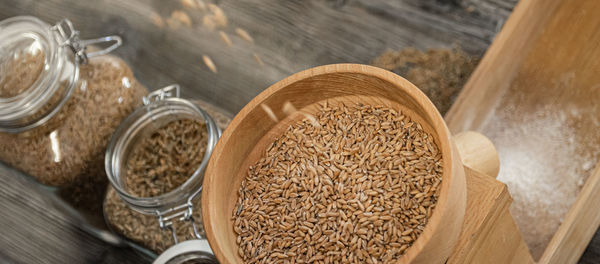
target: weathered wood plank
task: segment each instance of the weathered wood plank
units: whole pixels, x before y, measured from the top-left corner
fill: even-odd
[[[23,174],[7,167],[0,163],[0,205],[2,233],[0,237],[0,260],[17,263],[147,263],[149,259],[129,248],[117,247],[110,245],[81,229],[78,218],[60,209],[49,196],[50,192],[44,189]]]
[[[192,26],[171,30],[166,26],[162,29],[153,24],[152,16],[158,14],[166,19],[173,10],[184,10],[179,1],[129,1],[107,0],[91,2],[72,0],[35,1],[31,0],[4,0],[0,12],[0,18],[23,14],[33,14],[48,22],[57,21],[64,17],[70,18],[85,37],[119,33],[125,38],[125,45],[118,51],[132,66],[136,75],[147,87],[154,88],[173,82],[180,82],[184,88],[184,95],[211,101],[230,112],[235,113],[253,97],[274,82],[300,70],[319,65],[342,62],[368,63],[386,49],[398,49],[409,46],[422,48],[459,46],[471,54],[482,54],[490,43],[510,9],[492,2],[471,0],[472,10],[451,1],[419,0],[385,1],[358,0],[352,1],[278,1],[272,0],[218,1],[228,18],[228,27],[222,30],[232,38],[233,46],[228,48],[221,40],[218,33],[202,27],[200,10],[186,10],[192,21]],[[237,26],[247,30],[254,39],[254,44],[249,43],[234,34]],[[202,62],[202,55],[211,56],[219,72],[214,75]],[[264,63],[262,68],[255,60],[253,54],[259,55]]]

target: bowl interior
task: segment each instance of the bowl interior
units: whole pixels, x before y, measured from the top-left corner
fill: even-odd
[[[442,154],[444,167],[440,198],[436,207],[445,206],[444,196],[448,186],[446,178],[451,176],[451,168],[449,134],[441,116],[430,101],[412,84],[400,77],[387,71],[371,67],[347,68],[341,68],[337,65],[331,65],[338,67],[332,68],[320,67],[315,69],[325,68],[324,72],[312,70],[301,72],[277,83],[252,100],[234,119],[223,135],[212,155],[205,177],[202,209],[205,227],[211,246],[217,257],[222,263],[241,263],[242,261],[237,252],[236,235],[233,230],[232,216],[238,197],[238,190],[247,173],[248,167],[260,159],[266,148],[275,138],[280,136],[291,124],[317,111],[317,105],[326,102],[332,105],[343,103],[348,105],[356,103],[385,106],[401,111],[415,121],[421,124],[426,132],[433,136]],[[422,235],[404,255],[410,257],[410,250],[430,237],[432,226],[437,215],[435,210]]]

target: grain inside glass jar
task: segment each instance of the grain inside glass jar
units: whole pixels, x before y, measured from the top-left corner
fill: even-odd
[[[32,86],[40,74],[44,66],[45,55],[37,49],[31,49],[26,52],[19,52],[14,54],[12,58],[9,58],[5,61],[0,63],[0,98],[10,98],[19,95]]]
[[[207,144],[207,133],[206,125],[194,120],[184,119],[170,122],[159,129],[147,138],[143,139],[132,151],[126,165],[126,188],[129,193],[139,197],[155,197],[171,191],[182,184],[194,174],[203,159]]]
[[[141,97],[146,94],[146,89],[136,81],[130,68],[119,58],[109,55],[91,58],[88,64],[80,66],[80,81],[68,100],[58,113],[42,125],[21,133],[0,133],[0,160],[30,175],[43,184],[61,187],[60,194],[77,207],[96,212],[100,215],[100,210],[107,183],[104,167],[104,152],[110,136],[121,121],[141,104]],[[30,80],[26,73],[21,73],[20,79]],[[30,74],[37,74],[34,70]],[[17,72],[21,70],[12,68]]]
[[[136,144],[127,160],[126,169],[125,187],[129,193],[141,197],[148,197],[157,196],[173,190],[189,179],[199,166],[203,158],[207,145],[208,132],[205,124],[194,120],[184,119],[169,122]],[[160,253],[174,245],[173,236],[170,231],[161,229],[155,215],[145,214],[135,211],[121,200],[114,188],[109,187],[104,204],[104,213],[108,224],[114,231],[155,252]],[[209,104],[199,101],[193,103],[200,106],[216,119],[219,128],[224,129],[231,119]],[[195,239],[191,221],[176,221],[173,225],[180,240]],[[201,199],[199,195],[193,199],[194,206],[193,217],[200,235],[205,236],[202,222],[201,211]]]
[[[72,23],[66,19],[52,25],[31,16],[17,16],[0,21],[0,104],[0,161],[28,174],[43,184],[58,187],[59,194],[83,213],[94,224],[103,225],[101,205],[107,184],[107,178],[104,172],[104,156],[110,137],[116,128],[141,102],[141,98],[147,93],[145,88],[138,83],[128,65],[119,58],[106,54],[123,44],[119,36],[102,37],[94,41],[104,48],[86,47],[87,42],[81,40]]]
[[[432,213],[438,198],[442,176],[442,156],[431,134],[427,133],[420,124],[401,112],[387,107],[357,104],[349,106],[331,106],[323,104],[313,118],[304,119],[293,124],[267,148],[263,156],[251,167],[238,192],[238,199],[233,214],[233,229],[237,236],[238,253],[245,263],[385,263],[397,261],[417,239],[424,229]]]

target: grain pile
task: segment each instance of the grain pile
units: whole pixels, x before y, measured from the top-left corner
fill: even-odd
[[[205,123],[189,119],[183,119],[170,122],[136,145],[127,161],[126,170],[126,191],[138,197],[155,197],[171,191],[179,186],[189,179],[198,168],[204,157],[207,145],[208,133]]]
[[[392,71],[402,76],[411,82],[425,93],[435,105],[442,115],[447,112],[458,94],[479,62],[478,58],[470,57],[459,49],[431,49],[425,52],[412,48],[408,48],[398,51],[387,51],[382,54],[373,61],[372,65]]]
[[[248,174],[238,191],[239,197],[233,214],[234,230],[237,235],[238,253],[246,263],[313,263],[321,260],[327,263],[367,263],[388,262],[396,260],[410,247],[424,229],[437,201],[442,175],[442,157],[431,135],[425,132],[421,126],[402,113],[386,107],[357,104],[352,106],[329,106],[325,104],[319,109],[314,122],[307,118],[290,126],[285,133],[268,147],[263,157],[248,170]]]

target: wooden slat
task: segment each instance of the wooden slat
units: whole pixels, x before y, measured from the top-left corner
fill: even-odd
[[[600,224],[600,214],[598,213],[597,206],[600,202],[600,163],[599,163],[594,171],[587,181],[567,215],[563,223],[553,237],[539,262],[540,263],[560,264],[563,263],[575,263],[583,253],[587,245],[594,235],[593,230],[596,230]]]
[[[553,12],[557,7],[561,0],[523,0],[517,6],[506,23],[465,85],[454,104],[445,117],[451,132],[456,133],[469,130],[478,130],[496,105],[501,94],[508,89],[520,66],[533,46],[535,40],[542,32]],[[534,10],[543,10],[543,12],[537,12],[535,16],[530,15]]]
[[[534,164],[551,170],[542,176],[547,178],[513,178],[515,203],[521,202],[515,197],[524,197],[523,192],[544,192],[543,188],[557,198],[547,197],[549,203],[561,204],[557,210],[567,214],[559,228],[559,217],[557,211],[535,207],[536,201],[526,201],[519,206],[520,210],[527,210],[526,206],[532,205],[531,210],[538,210],[533,215],[547,217],[540,222],[552,222],[545,227],[534,230],[521,226],[532,246],[532,253],[536,259],[543,255],[541,262],[560,263],[573,263],[579,258],[599,225],[600,211],[589,207],[582,209],[581,205],[596,200],[583,191],[598,188],[593,178],[598,176],[589,172],[589,165],[598,161],[600,154],[597,150],[600,140],[598,136],[598,110],[600,69],[600,17],[597,12],[600,8],[600,2],[592,0],[523,0],[516,8],[459,96],[446,118],[451,131],[478,130],[488,135],[493,142],[510,131],[515,138],[496,142],[496,146],[500,152],[515,149],[515,145],[528,146],[519,150],[534,159],[526,164],[516,164],[535,171]],[[568,194],[578,192],[580,196],[568,212],[566,202],[575,197]],[[555,159],[541,159],[543,152],[551,154],[571,162],[560,162]],[[556,128],[545,127],[538,120],[544,120],[558,124]],[[553,235],[545,231],[554,228],[558,228],[545,252],[544,247]],[[582,181],[590,177],[580,192],[577,181]],[[526,226],[529,221],[521,220],[521,224]],[[524,188],[530,182],[538,182]],[[556,183],[565,180],[563,184]]]
[[[467,208],[462,231],[455,249],[447,263],[534,263],[508,209],[512,200],[505,185],[490,176],[465,167],[465,173],[467,181]]]
[[[49,196],[50,192],[44,189],[40,189],[39,185],[33,182],[20,172],[11,169],[0,163],[0,226],[2,226],[2,233],[0,237],[0,262],[29,263],[148,263],[149,259],[131,249],[112,246],[86,232],[80,228],[79,218],[69,214],[58,207]]]

